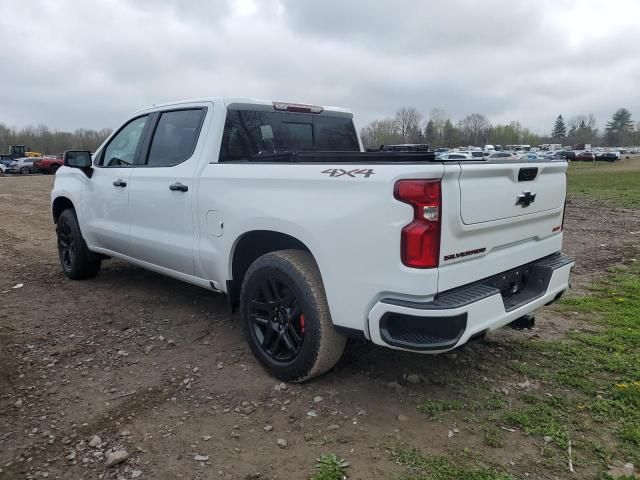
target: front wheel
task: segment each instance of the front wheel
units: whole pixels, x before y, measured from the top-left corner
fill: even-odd
[[[346,338],[335,330],[331,319],[319,270],[311,254],[301,250],[282,250],[262,255],[251,265],[244,278],[240,296],[243,327],[246,338],[255,356],[270,373],[279,379],[291,382],[301,382],[319,375],[331,369],[340,358],[344,350]]]
[[[55,164],[50,167],[49,172],[51,174],[55,174],[59,168],[59,165]]]
[[[96,276],[101,266],[101,262],[100,258],[89,250],[82,236],[76,214],[73,209],[68,209],[63,211],[58,220],[56,229],[59,258],[62,269],[65,275],[70,279],[77,280],[92,278]]]

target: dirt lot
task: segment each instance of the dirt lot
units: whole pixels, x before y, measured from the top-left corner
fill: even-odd
[[[496,392],[511,389],[525,378],[512,371],[494,371],[493,366],[503,361],[503,343],[515,336],[556,338],[568,329],[582,328],[581,319],[546,311],[539,314],[537,328],[529,332],[499,331],[483,344],[474,344],[451,354],[434,357],[400,353],[359,342],[350,343],[336,370],[306,385],[280,385],[257,365],[244,341],[236,319],[228,315],[224,297],[115,261],[105,262],[97,279],[80,283],[67,280],[59,269],[48,202],[52,176],[0,177],[0,478],[147,479],[309,479],[317,456],[330,451],[349,460],[349,479],[389,479],[401,469],[388,458],[387,445],[399,441],[436,455],[467,450],[488,458],[522,478],[567,478],[543,461],[536,439],[515,431],[505,448],[491,448],[473,430],[463,428],[473,420],[462,416],[453,423],[427,421],[415,405],[426,397],[456,398],[470,381],[489,382]],[[571,199],[567,210],[565,250],[577,258],[573,281],[578,293],[609,267],[633,255],[640,236],[640,211],[605,206],[594,201]],[[128,451],[127,461],[113,468],[105,468],[104,453],[114,446]],[[593,478],[594,467],[585,466],[570,478]],[[100,436],[99,445],[87,445],[94,435]]]

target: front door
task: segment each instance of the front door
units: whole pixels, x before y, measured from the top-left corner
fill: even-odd
[[[129,236],[131,219],[129,204],[131,185],[131,173],[139,152],[149,117],[145,115],[134,119],[125,124],[94,159],[93,175],[85,184],[84,202],[81,206],[85,223],[83,234],[89,247],[100,248],[125,255],[131,255]]]
[[[198,140],[207,109],[204,105],[190,108],[163,111],[154,116],[153,134],[145,153],[140,158],[140,164],[134,170],[131,177],[130,201],[132,257],[186,275],[194,275],[194,228],[193,209],[195,205],[195,177],[203,142]]]

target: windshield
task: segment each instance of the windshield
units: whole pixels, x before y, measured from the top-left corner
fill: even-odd
[[[246,160],[254,157],[272,155],[284,152],[305,151],[325,152],[330,151],[359,151],[360,149],[352,118],[326,116],[325,115],[243,110],[228,110],[225,124],[219,161]]]

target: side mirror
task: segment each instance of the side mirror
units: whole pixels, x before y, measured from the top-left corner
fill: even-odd
[[[90,179],[93,173],[92,165],[91,152],[87,151],[65,151],[63,157],[63,165],[73,168],[77,168],[82,170]]]

